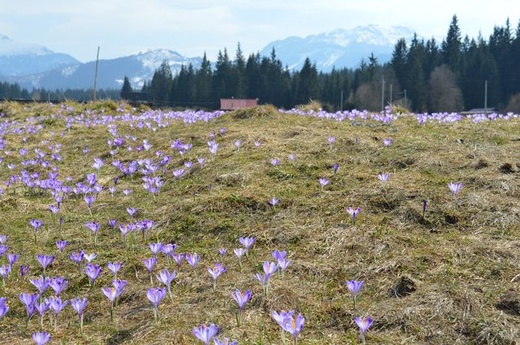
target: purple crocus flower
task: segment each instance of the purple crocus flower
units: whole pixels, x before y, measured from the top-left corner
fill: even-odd
[[[46,299],[47,304],[48,302],[49,307],[55,314],[55,315],[56,320],[59,314],[64,308],[68,303],[68,301],[62,301],[60,297],[58,296],[51,296],[50,298]]]
[[[69,243],[69,241],[63,240],[58,240],[60,241],[56,241],[56,245],[60,251],[61,252],[63,252],[66,247]]]
[[[265,274],[270,276],[276,272],[278,268],[277,264],[273,262],[265,261],[263,264],[263,270]]]
[[[3,265],[1,266],[0,267],[0,275],[2,278],[5,285],[5,281],[10,274],[11,270],[11,266],[9,265]]]
[[[103,165],[104,167],[104,161],[100,158],[94,158],[94,162],[91,166],[95,169],[99,171],[100,170]]]
[[[382,182],[383,186],[387,181],[390,176],[390,174],[388,173],[381,173],[377,175],[378,179]]]
[[[150,282],[153,286],[153,282],[152,273],[153,269],[156,265],[157,263],[157,259],[156,257],[153,257],[144,259],[143,258],[143,262],[149,272],[150,278]]]
[[[287,259],[287,258],[284,257],[282,258],[277,259],[277,265],[281,273],[281,276],[283,280],[285,270],[289,267],[292,262],[292,261]]]
[[[160,249],[160,250],[164,255],[168,257],[172,257],[176,248],[176,244],[172,243],[168,243],[164,244],[161,244]]]
[[[186,258],[186,254],[184,253],[177,253],[175,252],[171,254],[171,256],[174,260],[176,263],[179,269],[182,263],[185,259]]]
[[[120,269],[121,269],[123,264],[120,262],[108,262],[107,265],[108,269],[114,274],[114,279],[117,279],[117,274]]]
[[[362,344],[364,345],[365,343],[365,336],[364,336],[367,331],[373,323],[373,321],[370,317],[366,317],[360,318],[362,317],[357,317],[353,319],[358,326],[360,331],[360,333],[362,340]]]
[[[275,206],[281,201],[275,197],[274,197],[272,198],[268,201],[269,204],[274,207]]]
[[[143,259],[143,262],[146,267],[148,270],[150,274],[151,274],[154,267],[155,267],[157,263],[157,259],[156,257],[153,257],[149,258]]]
[[[174,271],[171,273],[166,269],[162,269],[156,276],[157,280],[161,283],[166,286],[170,300],[174,300],[171,292],[171,284],[176,277],[178,272]]]
[[[43,327],[43,321],[44,315],[47,310],[49,307],[49,305],[47,301],[45,299],[44,301],[35,303],[35,308],[38,312],[40,315],[40,326]]]
[[[21,265],[19,270],[21,278],[23,278],[28,274],[30,267],[29,265]]]
[[[7,256],[8,263],[11,268],[17,261],[19,257],[19,255],[14,253],[7,253],[6,258]]]
[[[180,178],[185,174],[185,169],[180,168],[178,169],[177,169],[173,171],[173,175],[174,177],[179,179]]]
[[[383,143],[385,147],[389,147],[392,144],[393,140],[394,139],[389,138],[385,138],[384,140],[383,138]]]
[[[70,300],[70,303],[73,308],[77,313],[79,318],[80,324],[80,331],[83,332],[83,320],[84,310],[88,304],[88,302],[87,298],[79,298],[78,296],[78,298]]]
[[[229,338],[223,338],[221,339],[217,338],[213,338],[214,341],[214,345],[236,345],[238,344],[236,340],[231,341]]]
[[[330,181],[324,178],[319,178],[319,180],[318,180],[322,189],[330,183]]]
[[[208,267],[207,269],[210,275],[212,276],[213,280],[213,287],[214,291],[216,289],[216,285],[217,279],[219,276],[227,271],[227,268],[222,265],[221,263],[215,263],[213,267],[211,268]]]
[[[96,264],[87,263],[84,270],[84,273],[88,276],[89,280],[89,284],[92,285],[94,284],[96,280],[99,276],[102,270],[100,266]]]
[[[113,311],[114,305],[117,299],[124,291],[126,287],[126,281],[121,281],[115,280],[114,279],[113,284],[111,287],[107,287],[102,289],[103,294],[108,298],[111,303],[110,316],[112,322],[113,320]]]
[[[227,248],[221,247],[223,248],[219,248],[219,253],[221,256],[225,256],[227,253]]]
[[[278,158],[274,158],[270,160],[270,163],[274,166],[279,166],[280,164],[280,160]]]
[[[6,303],[7,299],[4,297],[0,297],[0,318],[2,318],[8,312],[9,308],[7,304]]]
[[[129,207],[126,209],[128,213],[130,216],[131,217],[132,217],[137,213],[138,209],[136,208]]]
[[[161,250],[162,252],[163,244],[159,242],[157,243],[149,243],[149,247],[152,252],[153,253],[156,258],[158,254]]]
[[[50,279],[42,276],[38,277],[40,278],[36,278],[30,279],[30,282],[35,286],[38,291],[40,295],[44,293],[47,289],[49,286]]]
[[[351,215],[353,224],[355,227],[356,223],[356,220],[357,216],[360,212],[360,208],[359,207],[355,209],[353,207],[349,207],[346,209],[347,213],[349,213]]]
[[[166,289],[164,288],[149,288],[147,291],[147,297],[151,303],[153,307],[154,311],[154,318],[157,322],[158,316],[158,307],[161,302],[164,298],[166,294]]]
[[[339,168],[339,164],[335,163],[333,165],[332,163],[332,168],[335,174],[336,174]]]
[[[35,232],[37,232],[41,226],[42,227],[44,224],[45,223],[41,220],[37,219],[31,219],[29,222],[32,227],[33,227]]]
[[[455,197],[457,195],[460,190],[462,186],[462,183],[458,182],[454,183],[450,182],[449,184],[448,182],[448,187]]]
[[[45,345],[51,338],[50,334],[49,334],[45,331],[41,331],[43,332],[33,332],[32,334],[32,338],[36,345]]]
[[[57,205],[53,204],[49,206],[49,210],[52,214],[54,218],[59,211],[60,211],[60,207]]]
[[[298,336],[301,332],[303,328],[305,321],[304,317],[300,314],[295,318],[290,314],[286,314],[286,316],[283,321],[280,325],[282,329],[288,332],[292,335],[294,342],[295,345],[297,344],[297,338]]]
[[[190,254],[192,253],[187,253],[185,257],[187,262],[193,267],[196,267],[202,256],[196,253]]]
[[[81,264],[84,259],[85,253],[81,250],[77,252],[73,252],[69,255],[69,259],[71,260],[79,266],[81,267]]]
[[[86,203],[90,211],[91,207],[96,199],[95,196],[91,195],[85,195],[84,198],[85,203]]]
[[[346,283],[346,285],[353,297],[354,309],[356,305],[356,298],[364,284],[364,282],[362,281],[350,280],[352,281],[347,280]]]
[[[248,249],[255,243],[256,239],[252,237],[239,237],[239,242],[243,245],[246,250]]]
[[[213,324],[208,325],[204,324],[196,328],[195,326],[193,329],[193,334],[206,345],[209,345],[211,341],[218,333],[220,329],[220,327]]]
[[[256,273],[255,275],[254,273],[254,278],[258,280],[261,284],[262,285],[265,296],[267,296],[269,291],[269,281],[270,275],[265,273]]]
[[[66,278],[62,277],[55,277],[50,279],[49,280],[49,285],[54,291],[57,296],[58,296],[66,289],[68,285],[68,281]]]
[[[242,264],[241,259],[243,255],[247,252],[247,250],[243,248],[236,248],[233,250],[238,259],[240,269],[242,270]]]
[[[47,255],[37,254],[37,259],[38,261],[41,265],[43,269],[44,273],[45,273],[46,268],[54,261],[55,257],[56,256],[51,256]]]
[[[2,244],[0,244],[0,257],[4,255],[9,250],[9,246]]]
[[[101,225],[98,223],[94,221],[92,221],[84,224],[94,235],[94,244],[96,244],[97,240],[97,235],[100,229]]]
[[[251,299],[252,295],[252,291],[250,290],[246,290],[245,292],[241,292],[238,288],[234,291],[230,293],[233,299],[237,302],[239,310],[238,309],[237,318],[237,324],[238,328],[240,326],[241,316],[241,312],[244,308],[247,302]]]
[[[35,309],[35,305],[39,296],[38,294],[23,293],[18,295],[19,300],[26,306],[27,316],[28,321],[30,318],[34,313]]]

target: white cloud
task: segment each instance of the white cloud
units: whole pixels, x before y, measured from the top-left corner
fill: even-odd
[[[19,0],[0,7],[0,33],[6,34],[15,40],[43,44],[56,51],[65,52],[84,60],[92,59],[98,45],[102,46],[101,55],[107,58],[125,55],[146,49],[163,48],[177,50],[182,54],[195,56],[207,51],[210,58],[226,46],[230,52],[234,52],[237,42],[241,43],[243,53],[248,54],[258,51],[271,41],[289,36],[305,36],[339,28],[350,28],[360,25],[372,24],[408,26],[427,38],[432,36],[441,39],[445,36],[453,14],[457,13],[462,33],[476,38],[480,27],[485,38],[492,33],[493,25],[503,25],[507,17],[513,14],[511,25],[516,28],[519,16],[511,10],[518,7],[515,0],[500,0],[476,4],[471,0],[433,0],[429,2],[406,0],[387,1],[377,0],[349,1],[343,0],[229,0],[225,1],[209,0],[186,1],[172,0],[91,0],[87,1],[53,0],[45,1]]]

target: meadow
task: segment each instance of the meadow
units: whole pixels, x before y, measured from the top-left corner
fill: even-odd
[[[514,114],[499,115],[421,114],[355,111],[332,113],[306,109],[282,111],[268,105],[228,112],[151,110],[113,102],[22,105],[8,101],[0,104],[0,337],[3,344],[229,344],[391,344],[517,344],[520,338],[520,202],[520,118]]]

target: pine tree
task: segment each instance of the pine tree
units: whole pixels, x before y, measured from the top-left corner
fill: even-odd
[[[124,79],[123,85],[121,90],[120,95],[122,99],[129,99],[130,95],[133,91],[132,87],[129,80],[127,76],[125,76]]]
[[[443,62],[458,76],[460,73],[462,65],[462,50],[461,33],[460,29],[458,25],[458,20],[456,15],[454,15],[450,24],[446,39],[442,43],[442,52]]]
[[[151,97],[153,102],[159,105],[168,105],[170,98],[170,94],[173,82],[173,77],[168,61],[164,60],[161,64],[158,70],[155,71],[150,85]]]

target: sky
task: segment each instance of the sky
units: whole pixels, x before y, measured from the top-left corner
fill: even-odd
[[[409,27],[423,37],[428,38],[434,37],[440,41],[446,36],[452,17],[456,13],[462,34],[474,39],[480,34],[487,39],[495,26],[504,26],[508,17],[513,31],[517,28],[520,15],[520,3],[516,0],[432,0],[428,1],[408,0],[184,0],[50,0],[43,1],[26,0],[0,0],[0,33],[18,42],[41,44],[56,52],[68,54],[83,62],[94,61],[100,46],[100,59],[110,59],[134,54],[152,49],[171,49],[187,57],[201,56],[206,52],[209,60],[215,61],[217,54],[225,48],[233,57],[239,42],[245,56],[260,51],[270,42],[292,36],[304,37],[338,29],[350,29],[360,25],[375,24],[386,26],[399,25]]]

